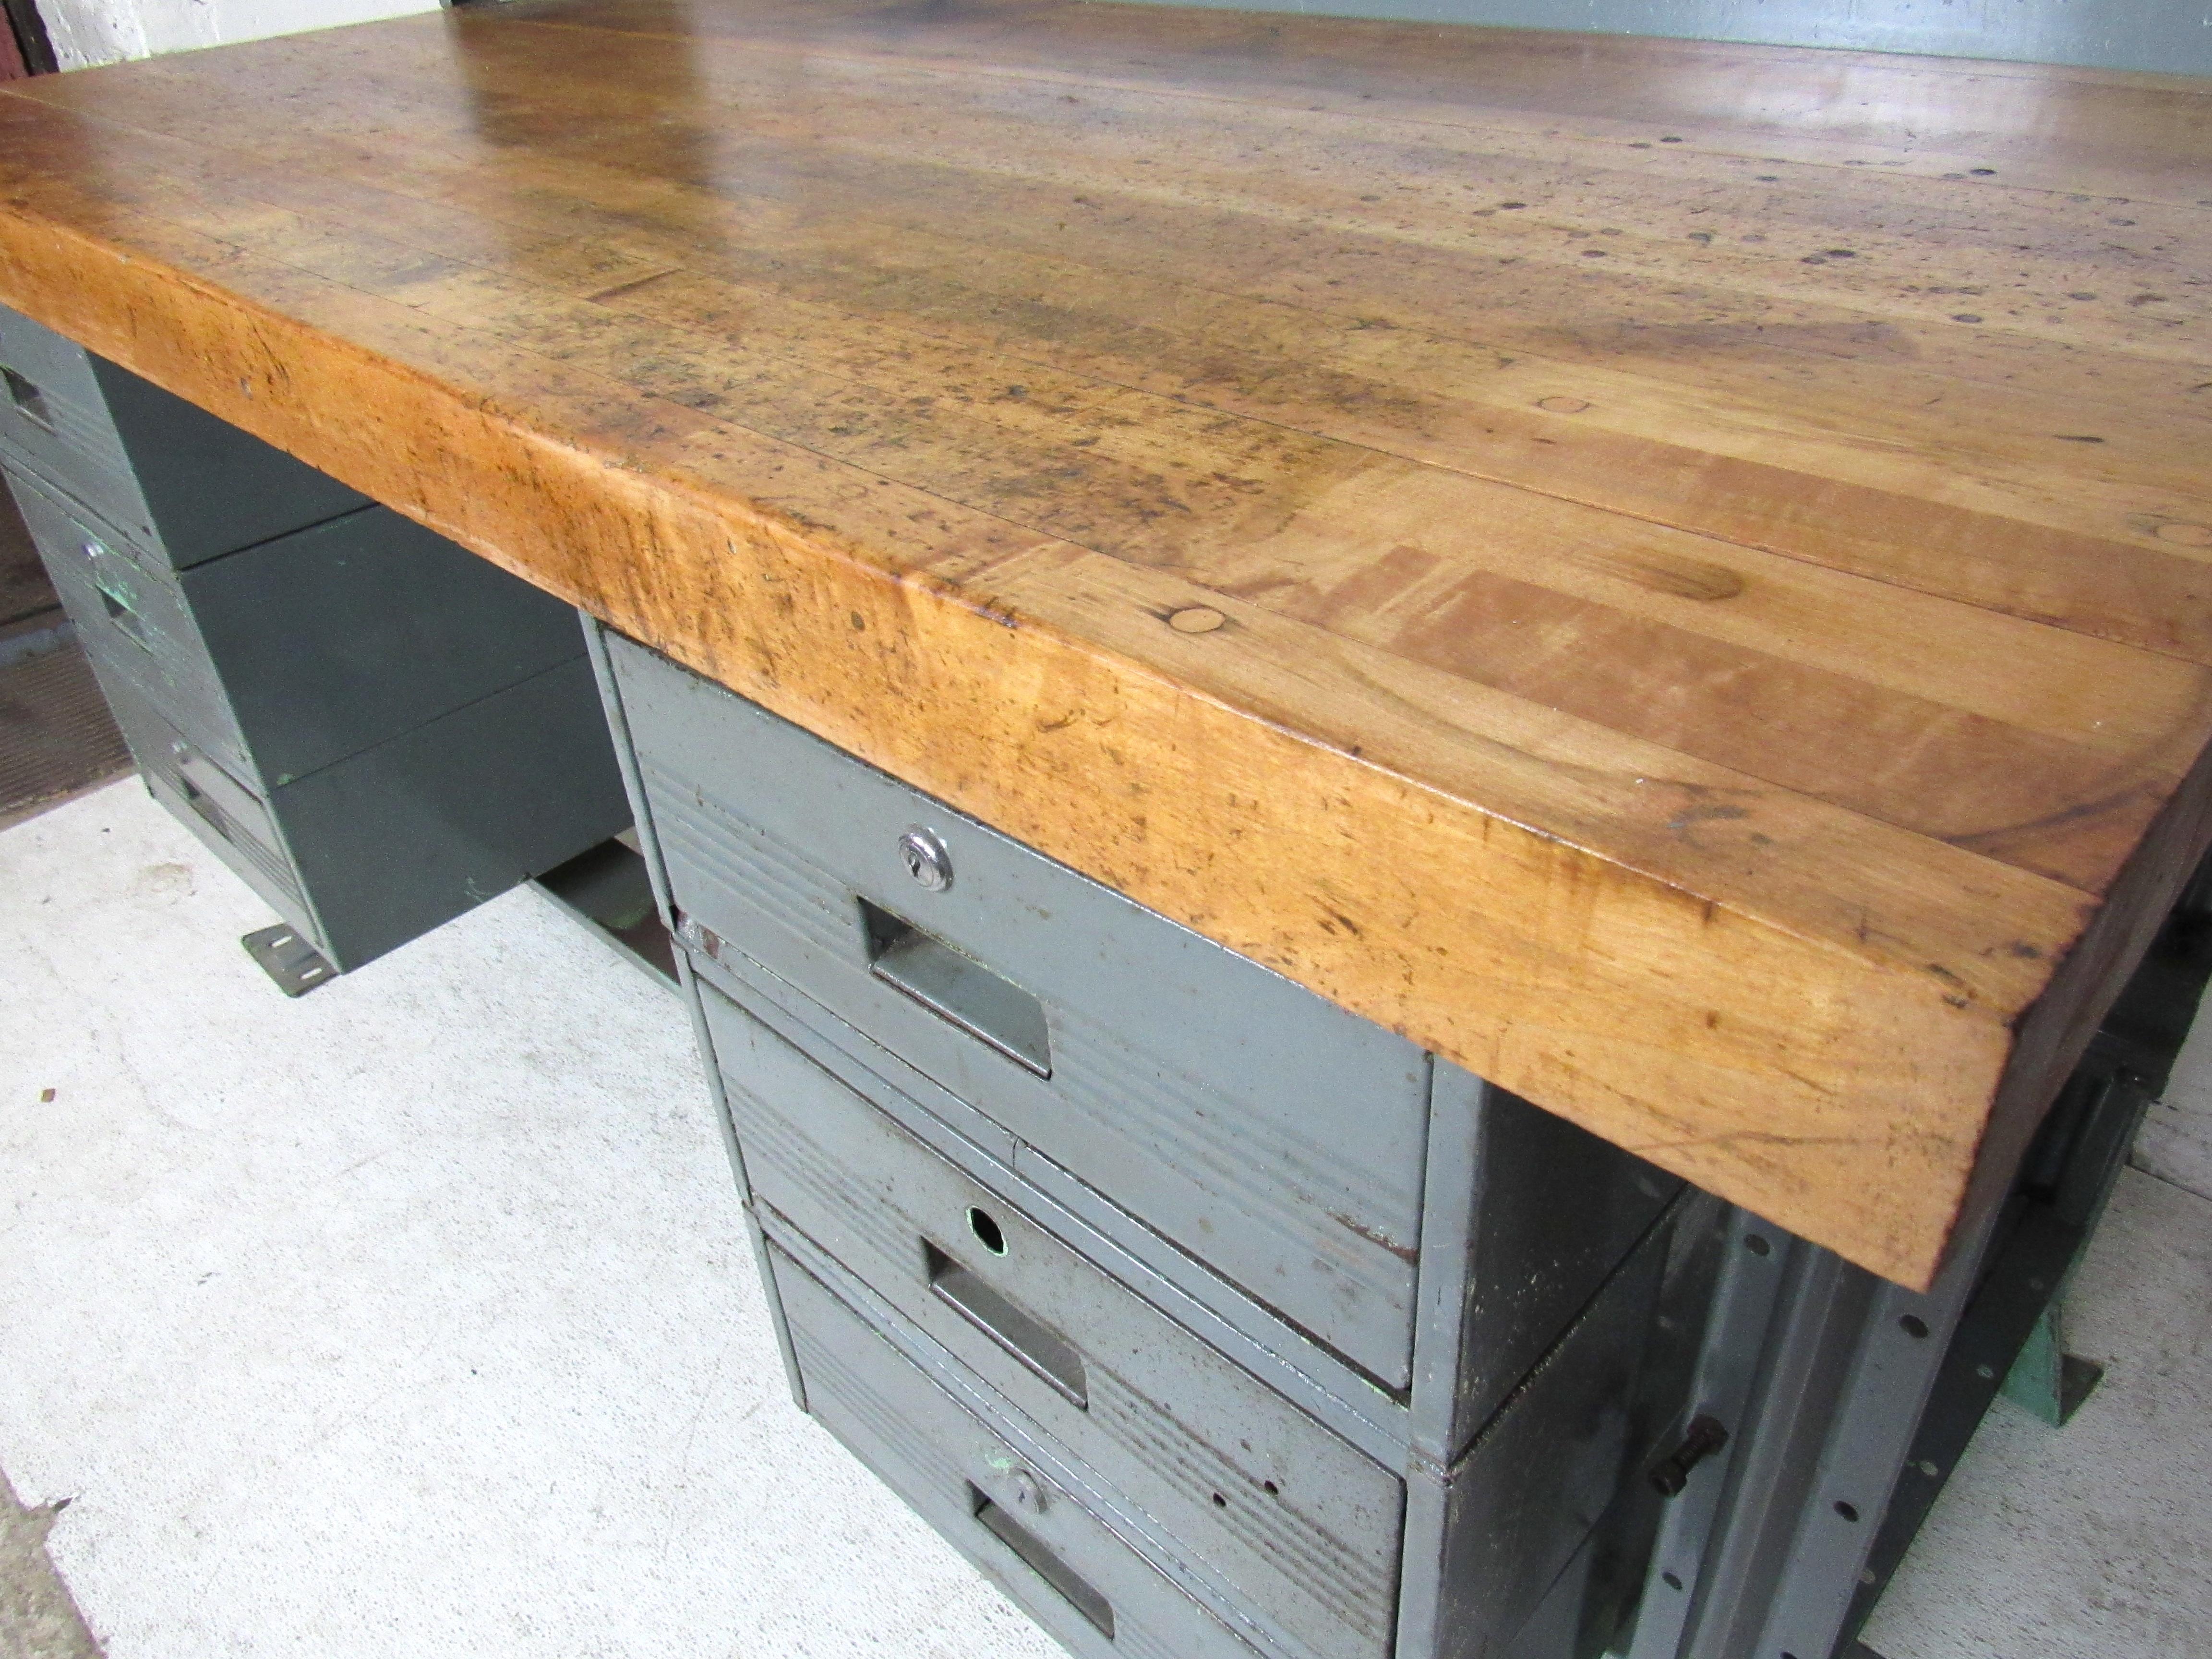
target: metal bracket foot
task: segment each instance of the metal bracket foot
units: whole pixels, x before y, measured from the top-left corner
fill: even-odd
[[[336,975],[333,967],[289,924],[281,924],[248,933],[240,941],[249,954],[288,997],[299,998]]]

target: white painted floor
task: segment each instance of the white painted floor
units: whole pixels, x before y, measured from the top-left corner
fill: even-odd
[[[49,1547],[110,1659],[465,1659],[887,1655],[900,1659],[1038,1659],[1058,1651],[790,1404],[721,1146],[712,1127],[681,1007],[532,892],[521,890],[295,1003],[280,995],[236,943],[270,914],[129,781],[0,834],[0,1461],[27,1504],[70,1496]]]
[[[281,997],[235,942],[271,917],[131,781],[0,833],[0,1462],[27,1503],[73,1497],[50,1540],[57,1561],[112,1659],[698,1656],[1041,1659],[1055,1650],[791,1406],[678,1006],[532,892],[517,892],[296,1003]],[[2000,1403],[1867,1638],[1888,1659],[2165,1659],[2212,1650],[2212,1057],[2209,1031],[2146,1136],[2142,1160],[2160,1176],[2130,1172],[2075,1297],[2069,1345],[2109,1364],[2105,1384],[2067,1431],[2050,1431]]]

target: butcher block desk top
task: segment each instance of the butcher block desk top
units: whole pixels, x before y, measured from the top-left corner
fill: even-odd
[[[580,0],[432,15],[19,83],[0,96],[0,299],[404,511],[817,732],[1224,945],[1888,1277],[1924,1285],[1960,1219],[1986,1202],[2206,840],[2212,622],[2212,82],[2011,64],[1019,0]]]

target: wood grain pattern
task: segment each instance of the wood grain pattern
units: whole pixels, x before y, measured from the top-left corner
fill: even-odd
[[[2212,86],[2149,75],[1024,0],[921,8],[848,0],[552,0],[370,26],[18,84],[0,95],[0,297],[882,766],[1236,949],[1881,1273],[1924,1285],[1963,1213],[1988,1198],[2206,839],[2212,699]],[[1201,605],[1226,621],[1195,633],[1170,619]]]

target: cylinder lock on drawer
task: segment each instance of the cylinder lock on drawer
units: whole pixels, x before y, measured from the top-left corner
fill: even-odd
[[[939,1091],[1020,1142],[1020,1160],[1043,1182],[1100,1196],[1275,1316],[1388,1390],[1407,1383],[1431,1069],[1422,1050],[732,694],[623,640],[608,640],[609,656],[672,902],[690,948],[744,981],[763,972],[809,1010],[795,1016],[866,1066],[890,1065],[894,1082]]]
[[[952,885],[953,873],[949,850],[933,832],[916,826],[909,829],[899,838],[898,849],[902,861],[912,878],[930,892],[947,891]]]

